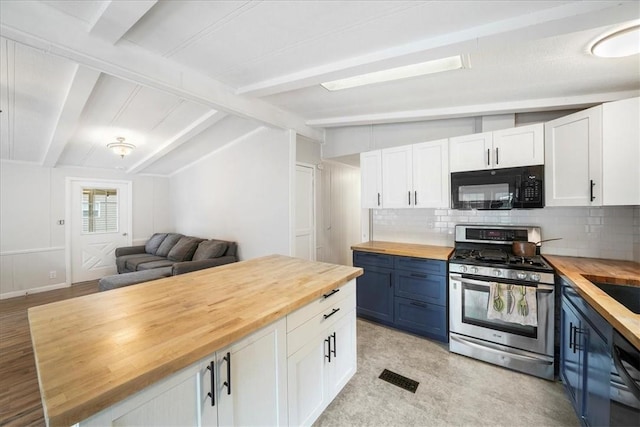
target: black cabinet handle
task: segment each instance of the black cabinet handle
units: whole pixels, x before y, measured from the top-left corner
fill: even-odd
[[[325,358],[327,358],[330,364],[331,360],[331,342],[330,337],[327,337],[324,341],[328,346],[328,352],[325,354]]]
[[[496,165],[500,164],[499,163],[499,149],[500,148],[496,147]]]
[[[411,193],[412,192],[408,191],[408,205],[411,205]]]
[[[210,392],[206,395],[211,398],[211,406],[215,408],[215,378],[214,361],[211,361],[209,366],[206,369],[210,371],[211,387],[211,392]]]
[[[227,380],[223,385],[227,387],[227,394],[230,395],[231,393],[231,357],[230,352],[227,352],[226,356],[222,359],[226,361],[227,367]]]
[[[410,276],[413,277],[417,278],[426,279],[428,275],[422,274],[411,273]]]
[[[593,190],[595,185],[596,185],[594,181],[592,180],[590,180],[590,201],[594,201],[595,199],[594,193]]]
[[[381,194],[379,193],[377,193],[377,203],[379,207],[381,204]]]
[[[574,328],[572,322],[570,322],[569,339],[569,349],[573,349],[573,330]],[[575,354],[575,349],[574,352]]]
[[[490,149],[487,149],[487,166],[491,165],[490,164]]]
[[[334,357],[337,357],[336,351],[337,347],[336,342],[336,332],[335,332],[328,338],[333,338],[333,349],[330,348],[330,353],[332,353]]]
[[[335,310],[334,308],[330,314],[327,314],[323,315],[324,319],[327,319],[332,316],[340,310],[340,308],[335,308]]]
[[[415,302],[411,302],[410,304],[418,307],[425,308],[427,307],[426,304],[422,303]]]
[[[338,292],[339,292],[340,289],[335,289],[330,292],[326,294],[323,294],[323,296],[325,299],[333,295]]]

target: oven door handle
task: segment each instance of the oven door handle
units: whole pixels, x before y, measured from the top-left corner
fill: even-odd
[[[501,283],[497,281],[484,281],[464,278],[460,275],[451,274],[450,277],[452,280],[456,280],[462,282],[460,283],[465,283],[474,285],[483,286],[489,287],[491,283]],[[555,287],[551,285],[539,284],[533,284],[529,286],[536,288],[538,292],[549,293],[553,292],[555,289]]]

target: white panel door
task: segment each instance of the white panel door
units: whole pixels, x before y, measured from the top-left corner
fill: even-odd
[[[131,182],[119,182],[70,180],[68,187],[69,194],[68,218],[70,218],[68,243],[70,247],[71,283],[93,280],[116,273],[115,256],[115,248],[131,245],[130,199]]]
[[[602,107],[598,106],[545,123],[545,206],[597,206],[602,204],[602,182],[601,159],[602,129]]]
[[[531,125],[495,131],[493,133],[493,150],[494,168],[506,168],[533,165],[540,165],[544,164],[544,123],[540,123]]]
[[[604,205],[640,205],[640,98],[633,98],[624,100],[602,104],[603,112],[603,139],[602,143],[603,157],[603,186],[602,193]]]
[[[449,207],[450,203],[449,166],[448,139],[442,139],[413,145],[413,178],[414,200],[414,207],[422,208]]]
[[[315,210],[314,171],[313,167],[306,166],[298,164],[296,168],[295,219],[296,223],[295,230],[296,235],[295,246],[295,256],[297,257],[314,261],[316,253],[315,248],[315,229]]]
[[[383,199],[382,204],[384,208],[407,208],[412,207],[413,202],[412,165],[412,146],[406,146],[396,147],[382,150],[382,187]]]
[[[492,150],[493,145],[492,141],[493,135],[492,131],[483,133],[454,137],[449,139],[450,168],[450,172],[470,171],[488,169],[492,168],[493,161]]]
[[[226,349],[216,353],[217,377],[217,392],[219,397],[216,402],[218,409],[218,421],[220,426],[278,426],[287,424],[286,320],[284,318]]]
[[[363,209],[373,209],[382,207],[382,169],[381,150],[361,153],[360,157],[361,179],[361,205]]]

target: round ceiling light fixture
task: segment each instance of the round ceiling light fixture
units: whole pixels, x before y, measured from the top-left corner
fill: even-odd
[[[124,142],[126,138],[122,137],[117,137],[116,139],[118,142],[111,143],[106,146],[110,149],[115,153],[123,158],[130,153],[135,149],[135,145]]]
[[[640,24],[614,32],[601,38],[593,44],[591,51],[595,56],[607,58],[616,58],[629,56],[640,53]]]

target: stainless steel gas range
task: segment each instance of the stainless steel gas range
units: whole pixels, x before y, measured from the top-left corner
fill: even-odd
[[[554,328],[555,292],[553,268],[539,255],[539,247],[535,256],[527,258],[513,256],[511,249],[513,240],[535,242],[541,241],[540,227],[523,226],[456,225],[455,250],[449,264],[450,276],[449,284],[450,298],[450,351],[547,379],[554,379]]]

